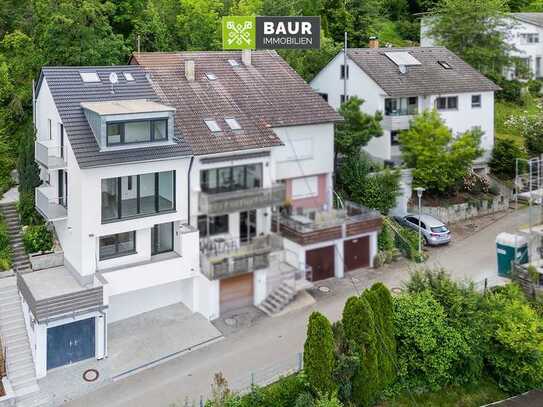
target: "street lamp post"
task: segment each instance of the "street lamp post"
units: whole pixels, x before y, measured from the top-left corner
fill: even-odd
[[[418,201],[418,210],[419,214],[418,221],[418,232],[419,236],[418,246],[419,256],[422,256],[422,242],[421,217],[422,213],[421,212],[421,201],[422,195],[425,190],[425,189],[421,187],[414,188],[417,193]]]

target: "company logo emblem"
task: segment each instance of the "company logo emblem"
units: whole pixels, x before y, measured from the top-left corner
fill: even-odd
[[[256,22],[254,16],[225,16],[222,20],[223,49],[254,49],[256,46]]]

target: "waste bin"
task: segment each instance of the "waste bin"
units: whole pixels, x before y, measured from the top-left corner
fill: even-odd
[[[528,262],[528,245],[527,240],[525,237],[513,234],[503,232],[497,235],[496,240],[497,263],[498,275],[504,277],[510,277],[511,269],[511,264],[515,257],[515,251],[516,253],[516,261],[520,264],[524,264]]]

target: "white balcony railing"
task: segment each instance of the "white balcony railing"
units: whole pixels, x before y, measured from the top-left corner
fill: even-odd
[[[54,169],[59,169],[66,168],[66,162],[63,156],[63,147],[54,143],[55,142],[48,140],[50,141],[35,141],[35,159],[41,164],[45,167],[51,170]]]
[[[48,185],[45,185],[40,187],[36,188],[36,208],[47,221],[55,221],[67,218],[67,208],[63,204],[63,198],[56,197],[55,188]]]

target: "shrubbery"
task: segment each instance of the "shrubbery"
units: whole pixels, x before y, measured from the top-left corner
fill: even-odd
[[[51,250],[53,246],[53,236],[51,232],[47,228],[45,225],[39,225],[35,226],[29,226],[24,230],[23,235],[23,241],[26,252],[29,253],[43,252]]]
[[[0,217],[0,270],[9,270],[11,267],[11,252],[12,254],[7,227],[7,226],[3,217]]]
[[[503,180],[513,180],[516,174],[516,158],[526,158],[526,154],[524,150],[520,148],[514,140],[497,138],[493,147],[491,159],[489,163],[489,167],[494,175]]]
[[[309,319],[307,333],[307,337],[304,348],[304,370],[307,376],[308,383],[317,393],[324,394],[332,394],[336,387],[332,378],[332,374],[334,367],[334,341],[332,327],[327,318],[318,312],[313,312]]]
[[[34,192],[22,192],[19,197],[19,201],[17,205],[17,209],[22,223],[24,225],[40,225],[44,223],[43,217],[36,211],[35,207]]]

